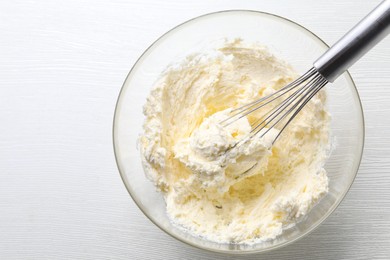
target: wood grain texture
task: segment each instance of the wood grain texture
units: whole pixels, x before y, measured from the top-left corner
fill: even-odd
[[[177,24],[199,15],[214,11],[229,9],[254,9],[275,13],[292,19],[314,31],[328,43],[332,43],[380,1],[365,1],[342,0],[338,1],[311,1],[307,0],[285,1],[211,1],[147,0],[77,1],[27,0],[25,1],[0,1],[0,247],[0,259],[240,259],[236,256],[231,257],[202,251],[183,244],[166,235],[146,219],[127,194],[116,168],[112,147],[111,130],[114,107],[122,83],[132,65],[145,49],[159,36]],[[240,258],[247,259],[390,259],[390,140],[389,136],[390,118],[390,37],[379,45],[350,70],[360,92],[366,119],[366,142],[363,160],[357,177],[348,195],[333,215],[315,231],[302,240],[274,252]]]

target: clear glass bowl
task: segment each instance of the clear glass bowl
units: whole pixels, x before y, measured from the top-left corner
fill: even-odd
[[[271,250],[288,244],[306,235],[324,221],[337,207],[349,189],[357,173],[363,151],[364,131],[364,125],[362,109],[359,97],[353,81],[349,74],[345,73],[333,84],[327,85],[328,101],[328,107],[332,116],[331,128],[332,134],[333,150],[325,165],[330,181],[328,194],[310,212],[305,218],[295,226],[287,230],[275,240],[253,245],[220,244],[193,236],[174,226],[170,222],[166,214],[164,198],[144,175],[137,143],[138,136],[142,131],[143,119],[142,108],[148,94],[154,82],[167,65],[174,61],[180,60],[188,53],[199,50],[225,38],[241,38],[248,41],[260,43],[267,46],[272,53],[290,63],[299,73],[303,73],[312,67],[312,63],[329,47],[321,39],[307,29],[287,19],[271,14],[254,11],[224,11],[201,16],[186,22],[169,31],[152,44],[143,54],[132,68],[125,81],[118,99],[115,113],[113,133],[115,153],[118,167],[124,183],[129,193],[144,214],[155,224],[167,233],[181,241],[196,247],[213,251],[233,253],[250,253]]]

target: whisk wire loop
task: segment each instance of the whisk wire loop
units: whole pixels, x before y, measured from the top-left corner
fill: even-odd
[[[252,138],[261,132],[261,137],[265,136],[271,129],[276,128],[279,124],[284,123],[279,127],[279,131],[272,143],[273,145],[283,131],[312,98],[315,95],[329,82],[313,67],[300,77],[280,89],[269,95],[244,105],[231,111],[231,116],[220,122],[225,127],[242,118],[245,117],[266,106],[278,102],[272,108],[261,115],[260,118],[251,124],[252,128],[249,135],[246,139]]]

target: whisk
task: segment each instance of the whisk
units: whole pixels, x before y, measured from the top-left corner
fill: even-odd
[[[232,110],[230,117],[220,122],[225,127],[242,118],[266,106],[270,106],[274,105],[271,110],[266,111],[261,118],[251,124],[252,128],[248,139],[260,133],[261,137],[265,136],[270,130],[282,124],[279,128],[279,132],[273,140],[272,146],[283,131],[289,124],[305,106],[328,82],[332,82],[336,79],[375,45],[389,34],[390,30],[390,0],[386,0],[381,3],[319,58],[314,63],[312,68],[300,77],[272,94]],[[273,102],[277,102],[276,106]]]

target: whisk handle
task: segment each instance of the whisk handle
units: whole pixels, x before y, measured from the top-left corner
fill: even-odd
[[[372,11],[338,41],[327,51],[319,58],[313,64],[317,71],[325,77],[329,82],[333,82],[336,78],[344,72],[380,41],[388,35],[390,31],[390,0],[386,0],[382,2]]]

